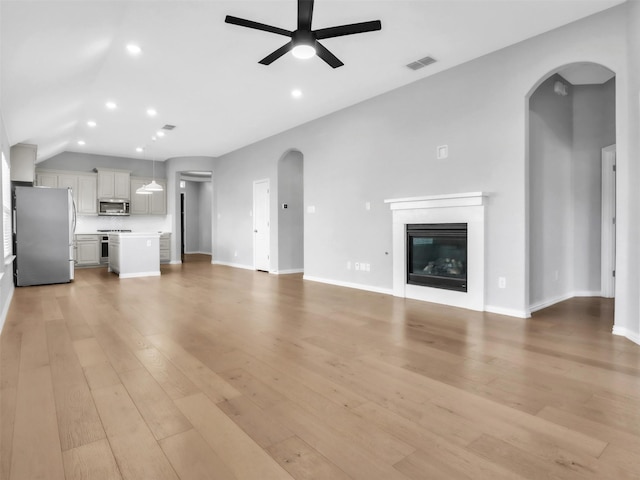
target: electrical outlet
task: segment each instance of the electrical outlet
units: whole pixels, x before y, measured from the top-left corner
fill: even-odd
[[[355,265],[355,270],[358,271],[360,270],[360,263],[356,262]]]
[[[498,280],[498,287],[502,289],[506,288],[506,278],[504,277],[499,277]]]
[[[365,265],[365,271],[370,272],[370,265],[371,264],[367,263]]]
[[[238,252],[236,249],[234,252],[234,257],[237,257],[238,256]]]
[[[365,201],[365,208],[366,210],[370,210],[371,208],[371,204],[368,200],[366,203]]]
[[[351,261],[347,261],[347,270],[351,270]]]

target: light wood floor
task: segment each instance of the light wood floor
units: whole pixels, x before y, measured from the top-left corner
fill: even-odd
[[[1,339],[1,479],[19,480],[132,479],[245,479],[382,480],[405,479],[639,479],[640,471],[640,346],[610,334],[613,303],[607,300],[578,298],[545,310],[529,321],[473,312],[303,281],[299,275],[277,276],[190,261],[183,265],[163,266],[163,277],[121,280],[101,269],[78,270],[74,284],[17,289]]]

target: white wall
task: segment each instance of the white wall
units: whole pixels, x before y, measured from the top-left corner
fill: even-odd
[[[186,240],[185,253],[200,253],[211,254],[211,230],[212,220],[211,216],[212,208],[212,182],[191,181],[187,180],[185,182],[186,187],[182,190],[185,194]]]
[[[388,198],[476,191],[488,192],[487,235],[486,303],[490,310],[524,316],[528,310],[527,223],[526,98],[537,82],[559,67],[578,61],[589,61],[607,66],[618,74],[620,90],[616,115],[626,117],[626,4],[424,79],[220,157],[217,167],[218,206],[222,215],[217,243],[221,260],[234,263],[233,251],[251,252],[251,181],[270,176],[272,189],[277,191],[277,161],[292,147],[305,155],[304,187],[305,207],[315,206],[315,213],[305,213],[305,275],[338,283],[350,283],[372,288],[390,289],[392,284],[391,243],[391,214],[383,200]],[[347,260],[371,263],[371,272],[346,270]],[[436,161],[436,146],[449,144],[450,158]],[[629,143],[628,131],[618,131],[618,145]],[[619,162],[629,162],[624,144],[619,150]],[[272,237],[272,257],[278,253],[277,237]],[[507,278],[507,288],[499,290],[497,278]],[[371,202],[371,210],[365,210],[365,202]],[[272,213],[278,206],[273,200]]]
[[[530,231],[530,301],[533,308],[569,296],[572,291],[574,258],[573,217],[574,208],[572,195],[573,179],[573,88],[567,96],[559,96],[554,93],[554,82],[563,80],[557,75],[553,75],[541,85],[530,98],[529,139]]]
[[[622,89],[625,95],[624,100],[618,99],[616,117],[624,122],[618,122],[618,139],[623,135],[628,140],[623,143],[617,142],[618,163],[617,192],[616,284],[615,321],[614,333],[624,335],[640,344],[640,220],[640,191],[637,187],[640,181],[640,17],[640,2],[633,0],[626,3],[626,24],[619,25],[628,35],[625,47],[628,64],[628,76],[624,85],[617,84],[618,98]],[[624,162],[625,157],[631,161]]]
[[[2,331],[14,292],[13,273],[13,263],[7,264],[3,261],[0,265],[0,333]],[[0,109],[0,149],[10,165],[10,147],[5,129],[1,108]],[[2,182],[0,181],[0,196],[2,194],[1,190]],[[0,170],[0,179],[2,174]],[[3,229],[7,227],[3,225]]]
[[[573,200],[573,293],[580,295],[601,295],[601,213],[602,181],[601,166],[602,148],[615,143],[615,80],[613,79],[602,85],[582,85],[573,87],[573,161],[572,176],[573,186],[572,190]]]
[[[278,167],[278,230],[278,272],[302,272],[304,265],[304,231],[303,156],[299,151],[290,151],[280,161]],[[282,208],[284,204],[288,205],[286,209]]]
[[[176,232],[171,237],[171,263],[180,263],[181,240],[179,235],[180,229],[180,191],[179,184],[181,172],[192,171],[209,171],[213,172],[213,180],[215,183],[215,174],[216,158],[204,156],[197,157],[179,157],[171,158],[165,161],[165,165],[167,181],[167,210],[172,216],[172,232]],[[216,216],[216,207],[215,188],[212,200],[211,220],[212,239],[215,235],[217,227]],[[215,260],[216,253],[215,249],[212,254]]]

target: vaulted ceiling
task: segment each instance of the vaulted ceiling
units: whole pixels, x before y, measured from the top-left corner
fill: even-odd
[[[42,0],[0,1],[0,104],[10,143],[29,143],[38,145],[38,162],[65,151],[163,160],[175,156],[217,156],[356,103],[613,6],[624,0],[445,0],[379,1],[357,0],[316,0],[313,29],[377,19],[382,21],[382,31],[323,40],[323,44],[346,64],[334,70],[318,58],[298,60],[289,53],[267,67],[257,62],[287,41],[285,37],[223,23],[226,14],[295,30],[297,11],[296,0],[216,1]],[[429,55],[438,62],[415,71],[405,65]],[[141,47],[140,55],[129,55],[126,46],[133,43]],[[156,133],[166,125],[176,126],[160,138]],[[112,111],[104,106],[109,100],[118,104]],[[291,95],[295,88],[302,93],[297,99]],[[150,107],[158,112],[154,117],[146,113]]]

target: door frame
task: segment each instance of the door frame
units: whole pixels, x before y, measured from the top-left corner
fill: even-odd
[[[265,179],[262,179],[253,181],[253,203],[252,216],[253,238],[253,264],[254,270],[262,270],[270,272],[271,268],[270,247],[270,182],[269,177]],[[257,267],[256,260],[257,256],[256,254],[258,245],[256,239],[257,235],[256,213],[259,199],[256,193],[258,184],[266,184],[267,193],[266,194],[265,204],[266,219],[268,232],[265,238],[266,245],[265,246],[267,252],[269,252],[267,256],[267,269]]]
[[[615,144],[602,148],[602,192],[601,225],[601,296],[607,298],[613,298],[615,295],[615,287],[616,253],[615,249],[616,233],[616,145]]]

